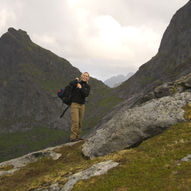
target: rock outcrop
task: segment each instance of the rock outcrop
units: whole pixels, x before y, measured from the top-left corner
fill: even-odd
[[[110,160],[110,161],[103,162],[96,164],[89,168],[81,172],[77,173],[73,175],[68,178],[68,181],[61,190],[62,191],[71,191],[73,187],[79,180],[83,180],[88,179],[94,176],[98,176],[104,174],[110,169],[114,168],[115,167],[120,163],[114,162]]]
[[[61,154],[53,151],[55,149],[60,148],[64,145],[59,145],[59,146],[47,148],[46,149],[34,152],[28,154],[18,158],[12,159],[11,160],[0,163],[0,167],[6,169],[7,167],[11,167],[10,169],[6,170],[1,170],[0,172],[0,176],[12,174],[16,171],[30,163],[32,163],[40,159],[40,158],[49,157],[55,160],[59,159],[61,156]],[[65,145],[67,145],[66,143]]]
[[[47,157],[53,160],[59,160],[63,155],[59,149],[61,149],[65,147],[70,147],[71,151],[73,146],[77,144],[82,141],[77,141],[79,142],[74,142],[68,143],[54,147],[50,147],[43,150],[38,151],[31,153],[28,154],[21,157],[0,163],[0,178],[7,176],[5,175],[10,175],[14,176],[16,171],[21,169],[32,163],[34,163],[39,160]],[[118,166],[120,164],[117,162],[115,162],[111,160],[106,160],[108,161],[105,161],[94,164],[88,168],[85,169],[73,174],[72,172],[69,173],[73,175],[67,176],[67,181],[63,184],[58,183],[60,182],[55,182],[53,183],[49,186],[45,185],[45,187],[42,186],[36,189],[31,189],[34,191],[70,191],[78,181],[88,179],[95,176],[99,176],[106,173],[111,169]]]
[[[145,102],[152,99],[160,98],[166,96],[170,96],[174,94],[179,92],[180,93],[191,88],[191,73],[190,73],[187,75],[183,76],[179,79],[174,81],[165,83],[159,86],[155,87],[153,91],[149,92],[138,100],[136,104],[144,103]]]
[[[92,137],[91,136],[83,146],[82,151],[85,156],[92,158],[110,153],[119,150],[132,147],[140,143],[144,140],[155,135],[160,133],[169,127],[179,122],[185,121],[184,116],[184,111],[182,107],[188,104],[191,100],[191,92],[185,92],[181,93],[178,93],[173,96],[166,96],[162,98],[158,99],[154,99],[143,104],[135,107],[131,109],[127,109],[125,106],[119,111],[108,121],[101,126]]]

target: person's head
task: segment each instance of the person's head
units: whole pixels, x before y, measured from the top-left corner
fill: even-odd
[[[83,74],[82,72],[81,79],[82,81],[87,82],[88,82],[88,81],[90,77],[89,73],[88,72],[84,72]]]

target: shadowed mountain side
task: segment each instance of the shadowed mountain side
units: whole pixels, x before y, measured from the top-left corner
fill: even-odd
[[[26,32],[19,30],[17,31],[11,27],[8,32],[3,35],[0,40],[0,77],[1,83],[0,90],[1,94],[0,113],[0,131],[11,131],[24,130],[40,126],[42,127],[46,127],[57,118],[57,116],[61,109],[61,105],[58,99],[55,98],[58,87],[61,87],[74,77],[80,75],[80,71],[73,67],[68,61],[57,56],[51,52],[40,47],[32,42]],[[64,126],[61,122],[58,127]],[[69,122],[65,121],[65,125]]]

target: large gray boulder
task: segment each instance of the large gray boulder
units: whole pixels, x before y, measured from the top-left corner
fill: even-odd
[[[119,150],[132,147],[140,143],[144,140],[155,135],[160,133],[172,125],[178,122],[185,121],[184,116],[184,110],[181,108],[191,102],[191,92],[185,92],[181,93],[178,93],[172,96],[168,96],[158,99],[154,99],[133,108],[129,109],[125,106],[121,109],[109,120],[101,125],[97,131],[83,144],[82,151],[85,156],[92,158],[103,155]]]

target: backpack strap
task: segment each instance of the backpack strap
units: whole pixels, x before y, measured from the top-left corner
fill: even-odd
[[[65,113],[68,109],[70,106],[69,104],[64,110],[60,116],[61,119],[63,117]]]

